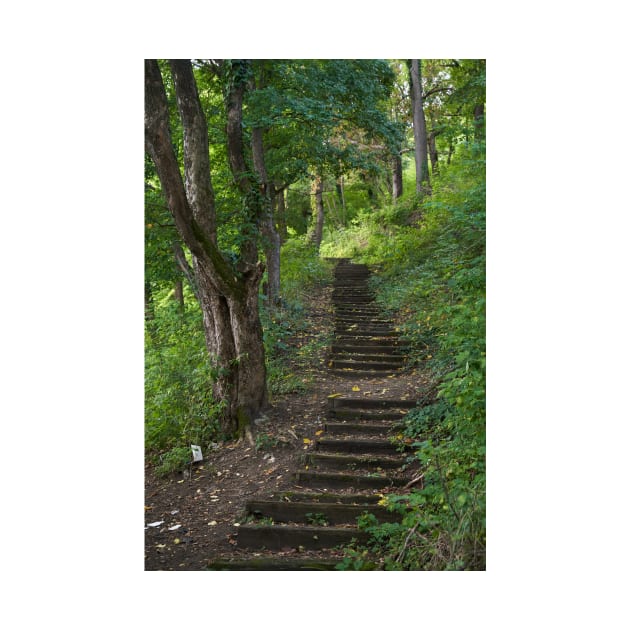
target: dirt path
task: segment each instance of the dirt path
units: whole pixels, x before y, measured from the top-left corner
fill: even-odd
[[[252,553],[238,545],[239,530],[247,520],[246,505],[247,500],[271,498],[284,491],[295,490],[295,472],[305,469],[305,456],[312,454],[329,416],[328,397],[333,394],[367,400],[382,399],[417,399],[426,387],[426,379],[418,372],[408,369],[384,371],[375,376],[348,376],[349,367],[336,367],[334,361],[346,358],[331,356],[329,348],[323,348],[307,368],[301,367],[299,372],[307,383],[307,392],[278,397],[257,426],[260,437],[258,450],[246,442],[228,443],[209,453],[204,453],[204,462],[193,469],[191,474],[174,476],[165,480],[157,478],[149,465],[145,471],[145,570],[205,570],[211,560],[221,557],[251,557]],[[313,331],[332,330],[333,324],[332,300],[338,288],[326,287],[311,296],[307,317]],[[283,555],[291,558],[298,550],[285,547],[274,552],[274,556]],[[302,549],[301,556],[322,557],[322,551]],[[256,553],[261,558],[266,553]]]

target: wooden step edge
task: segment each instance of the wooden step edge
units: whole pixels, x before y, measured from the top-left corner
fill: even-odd
[[[385,378],[391,376],[396,376],[396,372],[389,370],[370,370],[370,371],[346,369],[337,369],[329,368],[329,374],[340,377],[352,379],[352,378],[379,379]]]
[[[339,422],[326,422],[324,426],[326,432],[331,435],[386,435],[399,425],[394,424],[387,424],[367,422],[361,423]]]
[[[389,476],[380,474],[368,475],[357,475],[333,472],[333,473],[310,471],[298,471],[292,476],[297,484],[316,484],[316,487],[329,488],[342,488],[357,489],[361,488],[378,490],[393,487],[400,487],[405,485],[411,481],[411,478]]]
[[[240,526],[238,530],[237,543],[237,548],[246,548],[283,549],[287,547],[314,550],[339,547],[347,545],[354,541],[365,544],[369,539],[369,533],[359,530],[356,526],[350,527],[344,527],[299,525],[295,526],[287,525],[255,525],[245,524]]]
[[[372,505],[378,503],[382,498],[382,494],[348,493],[336,493],[304,492],[289,490],[274,493],[268,498],[271,500],[284,500],[288,502],[298,501],[299,502],[310,502],[316,504],[319,502],[344,504],[345,503],[357,505]]]
[[[344,465],[354,465],[364,467],[372,466],[376,467],[392,469],[401,468],[408,459],[404,456],[368,455],[353,455],[329,453],[313,453],[308,456],[310,464],[316,464],[317,462]]]
[[[404,366],[402,365],[404,364],[387,362],[365,361],[348,361],[331,359],[332,364],[331,368],[341,370],[345,369],[356,370],[385,370],[396,371]]]
[[[377,505],[360,505],[329,503],[287,502],[268,500],[251,500],[247,502],[246,508],[250,514],[260,518],[271,518],[275,524],[282,523],[308,523],[308,526],[327,527],[338,525],[356,525],[358,518],[366,514],[372,514],[380,522],[393,522],[402,520],[400,515],[389,511],[383,506]],[[322,523],[312,522],[308,519],[322,518]],[[256,526],[256,522],[247,524]]]
[[[417,401],[412,399],[394,398],[361,398],[354,396],[342,396],[332,395],[327,398],[328,402],[329,408],[338,409],[342,408],[363,409],[383,408],[392,409],[410,409],[416,407]]]
[[[332,571],[341,562],[342,558],[311,558],[307,557],[301,558],[289,558],[288,557],[256,557],[239,559],[229,558],[219,558],[210,561],[207,566],[207,570],[214,571],[318,571]]]
[[[388,439],[372,439],[368,438],[364,439],[356,438],[342,439],[335,437],[321,437],[314,440],[315,450],[317,450],[322,447],[329,448],[339,447],[374,448],[390,448],[394,449],[397,447]]]
[[[378,354],[356,353],[338,353],[332,352],[329,357],[328,361],[339,361],[382,362],[388,362],[396,366],[401,366],[405,364],[405,358],[406,357],[392,354]]]
[[[328,413],[331,421],[340,420],[356,421],[361,420],[366,422],[393,421],[403,421],[408,412],[404,410],[393,410],[389,411],[386,409],[372,408],[368,409],[346,408],[329,409]]]

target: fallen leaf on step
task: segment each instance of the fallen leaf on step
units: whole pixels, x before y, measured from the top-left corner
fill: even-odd
[[[360,388],[356,385],[352,387],[352,391],[360,391]]]
[[[310,444],[311,442],[312,441],[308,438],[303,438],[303,443],[306,444]]]

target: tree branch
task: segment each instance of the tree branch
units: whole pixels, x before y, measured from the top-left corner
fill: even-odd
[[[182,120],[184,145],[184,167],[186,194],[194,217],[213,243],[217,242],[214,192],[211,183],[207,122],[201,104],[190,60],[169,60],[175,86],[178,109]]]
[[[170,129],[168,104],[160,70],[156,60],[145,60],[145,142],[146,148],[154,163],[171,213],[181,237],[194,256],[209,262],[212,273],[212,282],[220,295],[230,295],[239,291],[236,279],[227,263],[216,246],[196,220],[187,198],[178,163],[173,148]]]
[[[198,289],[193,269],[189,265],[183,250],[179,242],[174,240],[173,245],[173,249],[176,263],[188,281],[197,299],[199,300],[199,296]]]

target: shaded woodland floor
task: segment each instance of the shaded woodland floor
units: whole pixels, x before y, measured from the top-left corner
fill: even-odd
[[[307,391],[275,397],[271,407],[257,425],[258,448],[245,440],[220,445],[214,451],[204,453],[204,461],[182,474],[175,474],[166,479],[157,477],[151,465],[145,467],[145,524],[161,523],[155,527],[145,526],[145,570],[205,570],[210,560],[222,556],[253,555],[238,548],[238,529],[246,515],[245,505],[247,500],[295,488],[294,473],[304,467],[304,456],[313,448],[317,433],[323,430],[329,396],[334,393],[371,398],[395,398],[417,400],[425,390],[428,379],[417,369],[404,369],[390,376],[364,377],[334,375],[329,368],[330,347],[322,347],[308,364],[294,365],[293,374],[302,377]],[[325,335],[333,330],[332,287],[323,287],[309,297],[306,316],[313,335]],[[307,555],[331,557],[329,551],[306,551]],[[273,554],[291,556],[295,550],[285,550]],[[302,337],[290,340],[289,344],[305,343]]]

